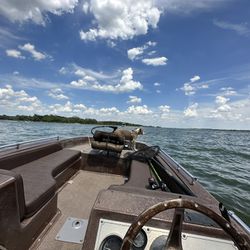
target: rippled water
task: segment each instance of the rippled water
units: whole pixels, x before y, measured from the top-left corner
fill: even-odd
[[[160,128],[144,127],[145,134],[138,139],[153,145],[158,145],[167,152],[177,161],[195,176],[199,178],[200,183],[218,199],[224,203],[228,209],[233,210],[250,226],[250,135],[250,131],[235,131],[217,130],[195,129],[180,129]],[[0,145],[8,144],[18,142],[44,137],[56,136],[67,137],[90,135],[90,131],[93,125],[68,124],[50,123],[17,122],[10,121],[0,121]]]

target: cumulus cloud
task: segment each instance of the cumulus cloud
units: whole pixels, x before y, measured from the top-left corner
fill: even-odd
[[[93,14],[95,19],[96,27],[91,28],[87,31],[80,30],[80,38],[83,40],[93,41],[98,38],[105,39],[121,39],[125,40],[133,38],[135,36],[140,35],[147,34],[149,28],[156,28],[161,14],[160,9],[156,7],[153,0],[140,0],[136,1],[130,0],[108,0],[104,1],[100,0],[90,0],[90,6],[84,5],[84,11],[88,11]]]
[[[99,108],[88,107],[81,103],[77,104],[75,104],[69,101],[68,101],[64,104],[59,104],[57,103],[49,106],[48,109],[51,113],[55,114],[70,115],[78,115],[84,117],[86,116],[96,118],[97,116],[100,117],[107,117],[105,118],[111,117],[115,118],[115,116],[121,113],[116,107],[109,107],[111,108],[104,107],[97,109]]]
[[[136,106],[133,105],[129,107],[128,108],[125,113],[139,115],[143,115],[152,114],[152,111],[146,106],[148,105]]]
[[[235,32],[240,35],[245,36],[246,36],[250,35],[250,29],[247,25],[246,23],[242,23],[238,24],[233,23],[224,21],[214,20],[213,22],[215,26],[216,26],[222,29],[227,30],[231,30]]]
[[[142,99],[136,96],[129,96],[129,101],[128,99],[127,103],[141,103],[142,101]]]
[[[118,114],[120,112],[116,107],[113,107],[109,108],[103,108],[99,109],[98,114],[100,113],[104,115],[111,115]]]
[[[212,118],[227,120],[234,120],[241,119],[239,118],[243,115],[241,113],[245,112],[242,105],[241,107],[241,104],[245,102],[243,102],[239,101],[233,104],[229,104],[230,99],[224,96],[220,95],[218,97],[217,95],[215,100],[216,108],[212,109],[210,112],[209,116]],[[237,105],[240,104],[240,106]]]
[[[158,107],[161,112],[165,113],[169,113],[170,111],[170,106],[166,105],[162,105]]]
[[[227,103],[230,99],[228,98],[223,97],[225,96],[218,96],[217,95],[216,100],[215,102],[220,105],[223,105]]]
[[[49,108],[52,112],[56,114],[61,113],[66,113],[73,112],[73,108],[74,108],[71,102],[69,101],[67,101],[64,105],[60,104],[58,104],[50,105]]]
[[[7,56],[16,58],[20,59],[24,59],[25,58],[21,53],[20,51],[13,49],[8,49],[7,51],[6,49],[6,54]]]
[[[87,73],[85,69],[79,69],[75,72],[77,76],[81,76],[83,78],[76,80],[78,81],[73,81],[69,84],[72,86],[84,89],[99,91],[108,92],[120,93],[121,92],[129,92],[133,91],[137,89],[141,90],[143,88],[142,84],[138,81],[134,81],[133,76],[133,72],[132,68],[129,68],[124,70],[123,69],[120,80],[118,80],[118,84],[116,81],[114,84],[104,83],[103,84],[99,83],[99,80],[103,80],[104,78],[103,76],[96,74],[88,75],[88,71]],[[93,77],[95,75],[97,78]]]
[[[144,58],[142,61],[143,63],[147,65],[158,66],[162,66],[167,64],[168,59],[165,57],[158,57],[154,58]]]
[[[48,97],[49,96],[54,99],[59,100],[69,99],[65,94],[64,96],[64,92],[59,88],[54,88],[56,89],[50,89],[52,90],[48,93]]]
[[[160,87],[160,83],[156,82],[155,81],[154,86],[158,87],[159,85]]]
[[[195,103],[191,105],[186,109],[185,109],[183,113],[184,113],[184,116],[189,117],[197,117],[198,113],[197,112],[198,103]]]
[[[227,103],[231,100],[230,99],[223,96],[216,96],[216,98],[215,102],[218,106],[216,110],[215,109],[215,113],[222,112],[227,112],[231,110],[231,108],[229,104]]]
[[[209,88],[208,84],[204,83],[197,83],[197,81],[199,81],[201,79],[200,76],[196,75],[194,76],[190,79],[190,82],[184,83],[182,88],[181,86],[180,90],[182,90],[185,94],[185,95],[189,96],[194,95],[197,91],[197,90],[201,89],[205,89]]]
[[[187,95],[189,95],[187,96],[194,95],[196,92],[196,88],[189,83],[184,83],[183,87],[179,88],[186,93],[184,94]]]
[[[24,51],[29,52],[35,60],[39,61],[45,59],[46,57],[46,55],[36,50],[34,45],[30,44],[31,43],[27,43],[22,46],[19,46],[19,50],[20,49]]]
[[[66,0],[48,1],[40,0],[32,1],[28,0],[16,1],[2,0],[0,7],[0,15],[1,15],[7,18],[12,22],[20,22],[31,21],[37,24],[41,25],[45,25],[48,18],[47,13],[51,13],[57,15],[61,15],[66,12],[73,12],[74,8],[78,3],[78,0]]]
[[[39,99],[35,96],[31,96],[23,90],[17,91],[13,90],[12,86],[10,85],[6,85],[5,87],[1,88],[0,89],[0,106],[5,108],[4,109],[16,110],[31,111],[40,110],[41,108],[41,103]]]

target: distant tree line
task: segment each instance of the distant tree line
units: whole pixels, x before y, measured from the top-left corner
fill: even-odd
[[[87,118],[83,119],[75,116],[71,117],[66,117],[55,115],[40,115],[34,114],[33,116],[23,115],[10,116],[6,115],[0,115],[0,120],[6,120],[23,121],[42,122],[48,122],[67,123],[75,123],[84,124],[103,125],[117,125],[122,126],[120,125],[131,126],[142,126],[138,124],[127,123],[118,121],[98,121],[95,119]]]

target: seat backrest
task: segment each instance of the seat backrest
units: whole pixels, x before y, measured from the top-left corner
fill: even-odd
[[[19,149],[14,152],[8,153],[5,154],[0,157],[0,169],[3,169],[10,170],[22,165],[26,164],[30,162],[38,159],[62,149],[62,146],[58,143],[53,143],[51,144],[42,145],[38,146],[34,146],[29,148],[21,149]]]
[[[12,195],[16,195],[17,204],[13,204],[12,203],[13,207],[9,207],[10,212],[15,210],[14,206],[17,206],[17,208],[19,211],[20,221],[24,218],[25,210],[25,202],[24,193],[23,180],[20,174],[15,173],[15,172],[2,169],[0,169],[0,175],[8,176],[9,177],[13,177],[15,180],[15,191],[14,189],[15,194],[11,193],[8,194],[8,196]],[[2,188],[4,188],[3,186]],[[12,190],[13,192],[13,189]]]

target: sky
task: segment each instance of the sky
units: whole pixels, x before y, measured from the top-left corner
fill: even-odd
[[[58,0],[54,1],[34,0],[0,0],[0,114],[14,115],[53,114],[69,117],[94,118],[98,120],[112,120],[164,127],[193,128],[250,129],[250,0],[244,0],[88,0]]]

